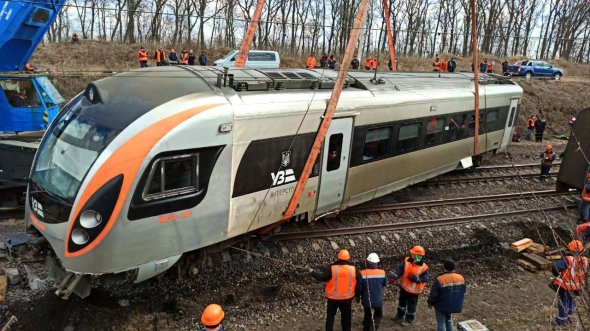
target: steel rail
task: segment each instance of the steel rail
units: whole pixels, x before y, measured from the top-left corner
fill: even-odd
[[[515,168],[519,169],[524,168],[529,168],[540,167],[540,163],[528,163],[528,164],[506,165],[501,165],[483,166],[474,168],[470,168],[458,169],[452,171],[455,172],[468,172],[489,171],[496,170],[511,169]],[[553,163],[553,166],[557,166],[561,165],[561,161],[557,163]]]
[[[278,241],[299,240],[361,234],[380,232],[384,232],[397,231],[411,229],[425,228],[459,224],[489,219],[497,219],[510,216],[515,216],[540,212],[540,209],[525,209],[500,213],[473,215],[467,216],[419,221],[386,224],[367,226],[311,231],[307,231],[288,233],[279,233],[264,239],[268,241]],[[566,205],[543,208],[544,212],[564,210],[577,208],[577,204]]]
[[[375,212],[389,211],[409,209],[438,206],[462,204],[478,202],[489,202],[516,199],[524,199],[533,197],[531,193],[538,197],[569,195],[578,194],[574,191],[566,192],[557,192],[553,190],[544,190],[542,191],[526,192],[503,194],[480,196],[467,197],[448,199],[441,199],[425,201],[418,201],[399,203],[395,203],[354,207],[345,210],[340,214],[353,214]]]
[[[539,177],[538,173],[533,174],[515,174],[503,175],[480,177],[466,177],[460,178],[438,179],[431,179],[421,182],[414,184],[420,186],[424,186],[446,184],[452,184],[464,182],[482,182],[489,181],[510,179],[517,178],[532,178]],[[558,172],[550,172],[547,176],[552,177],[558,174]]]

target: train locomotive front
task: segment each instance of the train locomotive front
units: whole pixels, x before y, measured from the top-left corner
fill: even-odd
[[[68,296],[72,290],[83,297],[89,293],[86,276],[134,271],[137,282],[147,279],[167,269],[177,261],[183,252],[222,240],[226,235],[228,206],[221,203],[229,193],[229,167],[231,156],[231,130],[224,130],[225,125],[230,128],[233,115],[226,98],[197,76],[185,70],[151,70],[129,72],[92,83],[63,109],[44,137],[34,162],[27,194],[26,221],[36,227],[48,241],[57,259],[53,258],[53,266],[61,270],[63,295]]]

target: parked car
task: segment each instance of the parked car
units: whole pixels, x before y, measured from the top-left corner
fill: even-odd
[[[245,66],[249,68],[279,68],[280,64],[280,58],[279,53],[275,51],[259,50],[250,50],[248,56]],[[215,61],[214,66],[231,67],[235,66],[235,63],[239,50],[233,50],[223,58]]]
[[[563,75],[563,69],[555,67],[547,62],[542,61],[526,60],[522,60],[524,61],[519,61],[513,65],[509,66],[508,69],[509,74],[513,76],[523,76],[527,79],[531,79],[533,77],[551,77],[556,80],[560,80]]]

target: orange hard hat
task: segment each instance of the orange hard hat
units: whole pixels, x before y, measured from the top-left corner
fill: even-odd
[[[546,150],[551,150],[554,148],[552,146],[548,144],[547,146],[546,144]]]
[[[414,246],[410,249],[410,253],[412,254],[424,256],[425,254],[425,249],[421,246]]]
[[[209,327],[213,327],[219,325],[222,321],[224,317],[224,312],[221,306],[217,304],[209,304],[205,309],[201,317],[201,323],[205,326]]]
[[[578,240],[572,240],[568,245],[569,250],[573,252],[582,252],[584,248],[584,246],[582,242]]]
[[[344,249],[338,252],[337,257],[339,260],[343,260],[347,261],[350,260],[350,254],[348,250]]]

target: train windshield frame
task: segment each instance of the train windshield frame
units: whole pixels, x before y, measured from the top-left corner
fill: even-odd
[[[84,108],[85,98],[81,94],[64,108],[59,116],[50,127],[39,150],[33,169],[32,179],[38,187],[50,194],[54,195],[72,203],[82,183],[88,172],[96,160],[113,139],[121,132],[117,129],[112,128],[96,121],[95,117],[88,112],[92,109]]]

